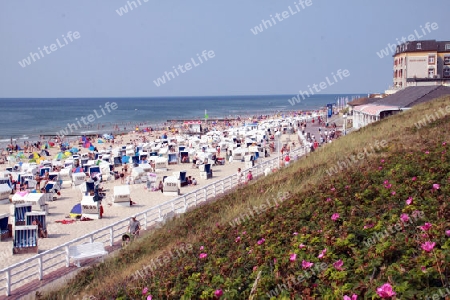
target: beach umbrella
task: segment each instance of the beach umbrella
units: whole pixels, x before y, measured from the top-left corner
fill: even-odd
[[[65,158],[64,153],[60,152],[56,154],[54,158],[54,159],[59,160],[60,160]]]
[[[16,156],[18,158],[26,158],[23,152],[19,152]]]
[[[91,145],[90,147],[89,145],[89,150],[92,151],[96,150],[95,149],[95,147]]]
[[[82,211],[81,204],[79,203],[75,205],[70,212],[70,217],[73,218],[81,217],[82,213]]]
[[[74,147],[70,149],[69,152],[74,153],[75,153],[79,152],[78,148]]]

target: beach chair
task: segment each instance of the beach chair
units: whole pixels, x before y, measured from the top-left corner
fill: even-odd
[[[39,175],[42,177],[44,176],[46,172],[50,173],[52,171],[50,167],[44,167],[40,169],[40,171]]]
[[[206,164],[199,167],[202,167],[200,171],[200,178],[204,179],[208,179],[212,178],[212,173],[211,164]]]
[[[89,181],[84,184],[86,184],[86,188],[85,195],[90,195],[90,194],[95,192],[95,182],[93,181]]]
[[[37,225],[32,223],[36,220],[42,227],[40,229],[38,225],[38,237],[41,238],[46,238],[48,235],[47,231],[46,214],[45,212],[28,212],[25,214],[26,220],[26,225]]]
[[[181,163],[190,163],[189,154],[187,151],[181,151],[180,153]]]
[[[23,203],[21,204],[13,204],[11,205],[12,211],[13,216],[14,214],[14,225],[17,226],[25,225],[26,223],[26,218],[25,216],[27,212],[31,212],[32,210],[32,204],[28,203]]]
[[[12,226],[13,225],[9,224],[9,214],[4,214],[0,215],[0,241],[2,241],[4,240],[12,237]]]
[[[187,172],[185,171],[181,171],[179,176],[180,184],[181,187],[188,185],[187,176]]]
[[[24,226],[15,226],[14,232],[13,243],[13,254],[37,253],[38,253],[38,225],[26,225]]]
[[[169,165],[178,164],[178,160],[177,155],[176,153],[172,153],[168,154],[168,163]]]

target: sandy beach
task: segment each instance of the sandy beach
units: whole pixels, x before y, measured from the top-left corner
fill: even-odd
[[[101,228],[120,220],[128,218],[153,206],[169,201],[176,197],[163,195],[160,191],[149,191],[145,188],[146,184],[130,184],[131,199],[137,204],[129,207],[110,205],[114,186],[123,185],[120,179],[116,180],[103,182],[101,186],[106,190],[106,197],[103,201],[104,214],[102,219],[87,221],[79,221],[69,224],[62,224],[55,221],[68,220],[74,220],[69,218],[69,214],[73,206],[81,201],[83,193],[77,188],[63,188],[60,195],[56,201],[48,202],[49,212],[47,219],[48,238],[40,238],[38,244],[40,253]],[[244,163],[239,161],[212,166],[213,174],[213,179],[204,179],[200,178],[198,169],[193,168],[191,163],[170,165],[167,171],[158,173],[158,181],[162,179],[162,176],[169,175],[176,171],[187,171],[187,176],[191,176],[197,179],[199,185],[182,187],[180,191],[181,195],[187,193],[225,177],[235,174],[238,168],[244,169]],[[12,255],[12,239],[8,239],[0,243],[0,252],[2,259],[0,263],[0,268],[4,268],[36,254],[26,254]],[[118,138],[114,146],[123,145],[130,142],[147,140],[153,140],[160,136],[162,132],[140,133],[131,132]],[[298,136],[294,134],[283,134],[281,140],[287,143],[295,142],[298,147]],[[2,204],[0,208],[0,213],[10,213],[10,204]],[[109,148],[109,143],[93,144],[100,150]],[[52,158],[60,151],[56,147],[48,149]],[[258,163],[277,156],[276,151],[267,158],[259,158]],[[8,164],[3,164],[0,168],[4,171]],[[169,132],[169,139],[175,135]],[[221,152],[220,157],[225,157],[225,153]],[[80,151],[87,152],[87,148]],[[70,146],[79,146],[74,144]]]

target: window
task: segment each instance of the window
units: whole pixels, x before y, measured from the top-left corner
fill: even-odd
[[[416,49],[419,50],[423,49],[421,47],[421,43],[417,43],[416,45]]]
[[[444,59],[444,64],[446,65],[450,65],[450,54],[449,56],[445,56]]]
[[[445,50],[450,50],[450,44],[445,44]]]
[[[428,68],[428,76],[429,78],[433,78],[434,76],[434,68],[430,68],[429,70]]]
[[[429,56],[428,59],[428,64],[435,64],[435,56],[433,55],[434,56]]]
[[[450,78],[450,68],[448,67],[446,67],[443,72],[443,77],[448,78]]]

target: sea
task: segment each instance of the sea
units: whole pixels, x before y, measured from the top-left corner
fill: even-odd
[[[125,131],[131,131],[137,123],[143,126],[163,127],[168,120],[205,120],[205,111],[208,119],[215,119],[234,118],[246,116],[279,114],[284,112],[317,110],[324,107],[330,103],[342,102],[341,98],[349,101],[360,96],[356,94],[316,94],[304,99],[300,98],[300,102],[293,105],[288,100],[299,95],[269,95],[235,96],[172,97],[132,98],[23,98],[0,99],[0,149],[12,141],[22,145],[25,140],[32,142],[38,140],[40,136],[61,135],[71,136],[98,133],[112,133],[116,130]]]

